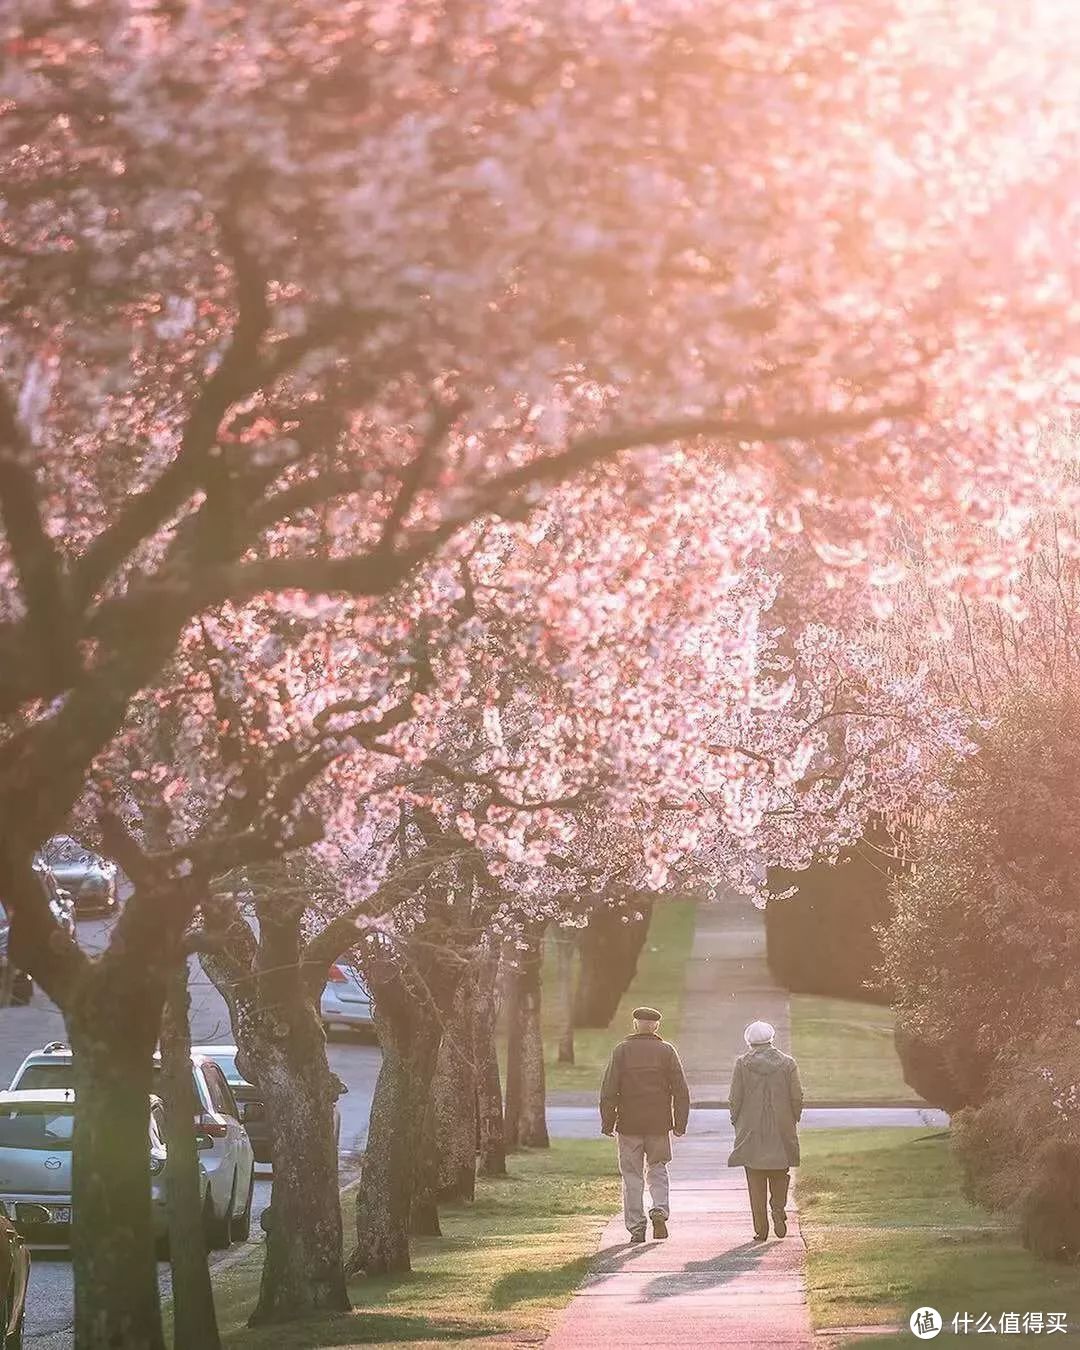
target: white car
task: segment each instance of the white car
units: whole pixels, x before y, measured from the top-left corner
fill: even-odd
[[[272,1134],[270,1122],[259,1088],[242,1077],[237,1066],[237,1047],[233,1044],[192,1046],[192,1056],[201,1055],[213,1060],[219,1065],[236,1100],[251,1143],[257,1163],[272,1164]],[[333,1112],[335,1147],[339,1144],[341,1120],[339,1109],[335,1101]],[[342,1094],[348,1093],[348,1087],[342,1082],[340,1088]]]
[[[246,1241],[250,1233],[255,1171],[254,1151],[241,1118],[239,1107],[219,1065],[211,1057],[192,1053],[193,1080],[201,1110],[195,1122],[200,1158],[210,1182],[204,1212],[204,1220],[210,1245],[222,1250],[233,1241]]]
[[[231,1241],[246,1241],[250,1233],[254,1180],[254,1154],[236,1102],[220,1068],[209,1056],[192,1054],[193,1085],[198,1106],[195,1126],[201,1164],[209,1181],[204,1198],[204,1223],[209,1244],[217,1250],[228,1246]],[[61,1042],[54,1042],[27,1056],[14,1077],[9,1090],[74,1089],[71,1047]],[[160,1067],[160,1055],[156,1055],[155,1065]]]
[[[327,981],[321,997],[320,1013],[324,1028],[328,1031],[337,1028],[361,1030],[373,1035],[375,1028],[372,997],[358,971],[345,961],[337,961],[330,966]]]

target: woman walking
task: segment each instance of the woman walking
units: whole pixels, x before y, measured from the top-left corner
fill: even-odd
[[[769,1210],[777,1238],[787,1236],[786,1209],[791,1166],[799,1165],[799,1145],[797,1127],[802,1112],[803,1096],[796,1060],[774,1047],[775,1030],[768,1022],[755,1021],[743,1033],[749,1050],[736,1059],[729,1097],[730,1115],[737,1134],[727,1165],[745,1167],[755,1240],[766,1241],[769,1233]]]

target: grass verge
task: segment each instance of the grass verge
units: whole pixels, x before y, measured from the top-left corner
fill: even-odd
[[[904,1081],[893,1041],[894,1014],[890,1008],[856,1001],[793,993],[790,999],[792,1052],[799,1061],[801,1077],[807,1100],[821,1102],[919,1102],[918,1096]]]
[[[600,1081],[613,1044],[630,1031],[630,1014],[635,1006],[644,1002],[660,1008],[664,1014],[662,1033],[666,1039],[677,1041],[680,1028],[685,971],[693,941],[696,905],[693,900],[656,900],[653,915],[635,976],[608,1028],[596,1029],[585,1028],[575,1031],[575,1065],[557,1063],[557,1048],[562,1029],[556,992],[557,984],[553,941],[548,940],[543,974],[544,986],[543,1029],[545,1052],[546,1085],[549,1094],[587,1094],[591,1099],[598,1094]],[[500,1056],[505,1076],[505,1037],[500,1035]]]
[[[316,1347],[396,1346],[425,1347],[460,1341],[474,1346],[539,1343],[579,1284],[603,1226],[618,1203],[619,1190],[610,1140],[557,1140],[550,1150],[516,1154],[510,1158],[511,1177],[479,1180],[475,1205],[446,1208],[442,1213],[443,1239],[414,1239],[411,1275],[353,1280],[349,1286],[354,1312],[314,1318],[282,1327],[252,1330],[243,1325],[256,1300],[262,1261],[261,1249],[221,1274],[214,1286],[223,1343],[232,1350],[306,1350]],[[346,1235],[353,1229],[352,1195],[345,1197]]]
[[[1080,1280],[1075,1269],[1036,1260],[998,1220],[964,1201],[947,1135],[927,1129],[892,1128],[804,1131],[797,1191],[801,1223],[807,1246],[807,1289],[814,1328],[902,1325],[902,1334],[834,1340],[833,1345],[877,1346],[879,1350],[916,1344],[906,1324],[914,1308],[930,1305],[944,1317],[943,1335],[951,1339],[953,1314],[1067,1313],[1071,1329],[1080,1317]],[[1010,1335],[1010,1344],[1025,1343],[1035,1335]]]

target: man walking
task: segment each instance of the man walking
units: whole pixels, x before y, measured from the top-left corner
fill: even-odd
[[[802,1113],[803,1095],[796,1060],[774,1046],[775,1029],[767,1022],[756,1021],[748,1026],[743,1034],[749,1050],[736,1059],[730,1090],[730,1115],[737,1134],[727,1165],[745,1167],[755,1240],[766,1241],[769,1231],[768,1212],[771,1208],[774,1232],[779,1239],[787,1235],[786,1209],[791,1167],[799,1164],[798,1123]]]
[[[600,1104],[602,1132],[608,1136],[617,1131],[619,1164],[622,1179],[624,1218],[632,1244],[646,1241],[644,1190],[647,1179],[654,1239],[668,1237],[669,1201],[668,1162],[671,1158],[670,1131],[681,1137],[687,1129],[690,1099],[684,1071],[676,1049],[660,1037],[661,1012],[649,1007],[639,1007],[633,1011],[633,1032],[614,1048],[601,1085]]]

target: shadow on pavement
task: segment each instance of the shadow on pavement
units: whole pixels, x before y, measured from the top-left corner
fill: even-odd
[[[747,1271],[759,1264],[767,1243],[747,1242],[705,1260],[688,1262],[678,1270],[660,1275],[643,1290],[640,1297],[642,1301],[653,1302],[687,1292],[688,1284],[695,1292],[722,1286],[732,1280],[746,1275]]]

